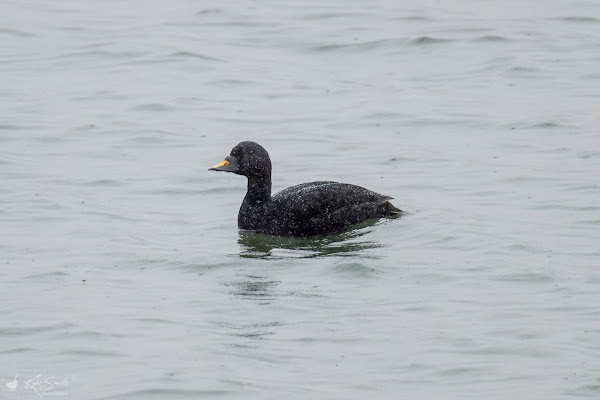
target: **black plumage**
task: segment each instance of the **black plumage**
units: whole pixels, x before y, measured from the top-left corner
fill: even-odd
[[[340,232],[349,227],[369,219],[400,215],[401,211],[388,202],[391,198],[355,185],[324,181],[306,183],[290,187],[271,196],[271,161],[265,149],[257,143],[246,141],[235,146],[224,162],[209,170],[231,172],[248,177],[248,189],[238,214],[238,227],[277,236],[303,236],[326,235]]]

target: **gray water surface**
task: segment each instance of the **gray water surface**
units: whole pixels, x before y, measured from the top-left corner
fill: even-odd
[[[600,137],[600,4],[596,1],[428,1],[411,4],[391,1],[203,2],[44,1],[3,1],[0,11],[0,261],[0,399],[28,399],[56,397],[79,399],[315,398],[554,399],[600,398]],[[309,239],[275,238],[237,230],[237,212],[246,190],[244,177],[206,171],[242,140],[257,140],[271,153],[274,191],[312,180],[333,180],[360,185],[395,198],[393,203],[407,212],[401,219],[372,222],[338,236]]]

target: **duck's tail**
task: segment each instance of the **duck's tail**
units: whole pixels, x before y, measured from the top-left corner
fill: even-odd
[[[399,209],[389,202],[392,198],[392,197],[387,196],[383,196],[379,202],[378,207],[379,213],[383,216],[399,216],[402,214],[402,210]]]
[[[386,202],[382,204],[382,210],[386,216],[399,216],[402,214],[402,210],[398,208],[393,205],[388,201],[386,201]]]

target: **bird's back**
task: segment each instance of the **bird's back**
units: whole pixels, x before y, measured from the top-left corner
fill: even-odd
[[[301,184],[283,190],[273,195],[270,203],[265,210],[264,229],[259,229],[265,233],[288,236],[309,236],[336,233],[350,226],[369,219],[389,216],[401,212],[387,201],[391,198],[355,185],[334,182],[320,181]]]

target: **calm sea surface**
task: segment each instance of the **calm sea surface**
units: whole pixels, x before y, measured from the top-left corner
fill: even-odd
[[[315,1],[93,1],[6,0],[0,8],[0,399],[137,399],[259,398],[264,399],[600,399],[600,4],[597,0],[517,1]],[[407,212],[402,218],[369,224],[338,236],[312,239],[282,239],[237,231],[237,213],[245,192],[245,177],[206,171],[242,140],[258,141],[271,153],[275,190],[312,180],[333,180],[361,185],[395,198],[393,203]]]

